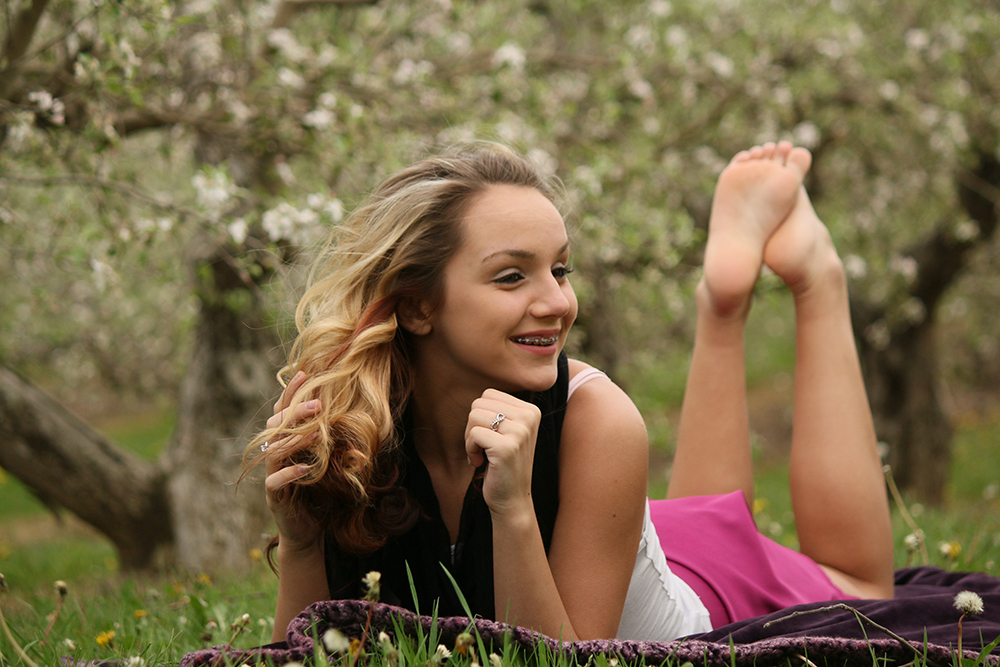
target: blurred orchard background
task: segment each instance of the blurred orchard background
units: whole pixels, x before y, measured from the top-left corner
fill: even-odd
[[[431,151],[464,139],[495,139],[512,144],[564,181],[581,313],[570,351],[606,370],[631,393],[646,416],[658,459],[668,460],[693,332],[693,301],[714,181],[732,154],[754,143],[791,138],[816,156],[806,185],[837,243],[850,278],[854,324],[884,454],[907,498],[930,507],[953,498],[952,465],[971,471],[968,493],[995,509],[1000,438],[1000,241],[996,232],[1000,187],[1000,12],[993,0],[619,0],[381,0],[0,0],[0,499],[0,519],[11,520],[24,502],[81,518],[114,543],[117,564],[128,571],[170,564],[192,572],[245,569],[269,524],[259,484],[235,485],[245,444],[269,414],[309,251],[383,176]],[[789,298],[765,275],[751,322],[749,376],[759,459],[781,455],[789,430],[794,343]],[[972,428],[983,443],[975,454],[955,461],[955,443]],[[0,569],[13,548],[9,535],[0,541]]]

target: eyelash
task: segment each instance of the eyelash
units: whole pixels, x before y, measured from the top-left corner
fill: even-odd
[[[493,282],[499,284],[513,285],[525,278],[521,272],[517,271],[496,278]],[[566,279],[573,269],[567,266],[553,268],[552,274],[559,280]]]

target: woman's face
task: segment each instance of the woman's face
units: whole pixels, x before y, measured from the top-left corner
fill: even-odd
[[[577,300],[568,279],[569,244],[564,222],[553,204],[537,190],[525,186],[493,185],[470,202],[461,223],[462,245],[445,265],[443,299],[427,321],[431,329],[420,338],[424,361],[430,361],[435,373],[445,373],[443,378],[460,386],[490,387],[505,391],[529,390],[540,391],[551,387],[557,379],[557,359],[577,314]]]

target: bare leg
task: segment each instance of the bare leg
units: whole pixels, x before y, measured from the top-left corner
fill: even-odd
[[[888,504],[873,425],[851,327],[845,273],[826,228],[815,213],[804,189],[800,189],[796,206],[765,247],[764,260],[792,289],[796,307],[796,359],[794,412],[790,475],[791,494],[801,551],[821,565],[844,592],[862,597],[891,597],[893,566],[892,538]]]
[[[698,319],[695,344],[685,395],[668,497],[717,494],[741,490],[752,507],[753,487],[745,381],[744,328],[751,301],[751,293],[762,266],[765,244],[796,204],[802,181],[812,159],[808,152],[785,142],[756,147],[738,154],[721,174],[713,203],[703,278],[697,289]]]

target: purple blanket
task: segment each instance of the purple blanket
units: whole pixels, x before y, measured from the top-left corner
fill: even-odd
[[[984,601],[984,614],[967,617],[963,623],[963,653],[971,658],[1000,635],[1000,579],[979,573],[956,573],[930,567],[903,569],[896,572],[896,598],[892,600],[850,600],[845,603],[897,635],[896,639],[869,625],[861,623],[852,611],[841,609],[791,616],[792,612],[823,608],[827,603],[809,604],[724,626],[713,631],[670,642],[641,642],[610,640],[583,641],[559,645],[553,640],[526,629],[480,619],[473,623],[488,647],[500,647],[507,641],[530,654],[538,641],[574,655],[581,664],[595,654],[615,655],[629,663],[643,658],[648,665],[670,659],[702,665],[767,667],[773,665],[802,664],[801,655],[818,665],[873,664],[873,654],[897,664],[911,663],[918,652],[926,655],[932,665],[952,665],[960,614],[953,605],[955,593],[966,590],[978,593]],[[248,650],[230,650],[231,664],[306,660],[313,654],[313,636],[320,636],[329,628],[337,628],[349,637],[360,637],[371,612],[370,638],[383,631],[394,635],[396,619],[406,634],[413,635],[418,624],[429,630],[432,619],[388,605],[346,600],[315,603],[289,625],[287,641]],[[469,629],[469,618],[451,617],[436,620],[441,642],[450,648],[459,634]],[[180,667],[218,664],[222,646],[187,654]],[[1000,665],[1000,647],[988,657],[988,664]]]

